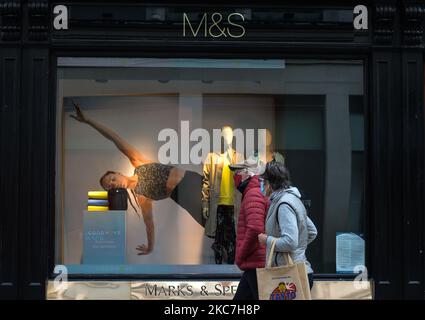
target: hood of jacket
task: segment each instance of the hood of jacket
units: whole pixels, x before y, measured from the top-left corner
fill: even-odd
[[[285,189],[284,188],[274,191],[270,196],[270,200],[272,201],[274,200],[272,199],[279,198],[285,193],[290,193],[294,195],[299,198],[301,198],[301,195],[297,187],[290,187]]]

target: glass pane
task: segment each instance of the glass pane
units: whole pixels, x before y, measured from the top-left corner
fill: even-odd
[[[187,274],[192,273],[239,274],[240,270],[233,264],[241,194],[233,185],[233,173],[226,169],[227,164],[241,161],[255,155],[265,163],[275,158],[283,161],[290,171],[293,184],[299,189],[310,217],[318,229],[318,238],[308,247],[307,257],[316,273],[336,273],[336,236],[340,232],[362,234],[364,230],[364,139],[363,66],[361,61],[345,60],[269,59],[167,59],[75,58],[58,58],[57,133],[57,189],[56,264],[66,264],[70,273],[85,274]],[[104,191],[104,188],[125,187],[128,193],[111,195],[89,193]],[[70,117],[75,114],[74,102],[78,104],[89,123]],[[120,199],[127,199],[127,209],[110,210],[120,205]],[[209,157],[217,157],[220,163],[207,167]],[[149,254],[141,254],[141,244],[151,246]],[[109,170],[120,174],[105,175]]]

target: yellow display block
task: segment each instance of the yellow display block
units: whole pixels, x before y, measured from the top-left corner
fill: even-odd
[[[93,212],[98,211],[108,211],[109,209],[109,207],[107,206],[88,206],[87,209],[87,211]]]
[[[89,191],[88,193],[88,197],[92,199],[103,199],[107,200],[108,198],[108,192],[106,191]]]

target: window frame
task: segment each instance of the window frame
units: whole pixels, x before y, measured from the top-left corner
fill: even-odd
[[[371,244],[371,240],[369,236],[370,222],[372,215],[370,211],[372,198],[369,191],[370,169],[369,163],[371,139],[370,127],[369,92],[370,81],[369,76],[369,56],[365,53],[354,53],[348,48],[344,48],[345,53],[330,54],[325,52],[315,53],[279,49],[257,52],[254,47],[246,52],[232,54],[220,52],[217,48],[211,52],[206,48],[197,48],[189,52],[183,47],[174,52],[166,53],[153,49],[144,54],[133,51],[123,53],[115,50],[109,51],[101,51],[88,48],[81,50],[65,50],[59,49],[52,52],[50,64],[51,75],[50,80],[50,102],[54,108],[54,114],[51,118],[56,122],[56,115],[58,58],[69,57],[108,58],[160,58],[227,59],[307,59],[334,60],[355,60],[362,61],[363,69],[363,97],[364,119],[364,166],[365,170],[364,177],[364,210],[365,230],[363,231],[366,249],[365,256],[366,266],[370,268],[371,259],[369,255]],[[229,280],[240,279],[241,274],[212,273],[180,274],[68,274],[69,280],[159,280]],[[49,234],[48,279],[55,279],[59,274],[54,272],[56,256],[56,231],[55,226],[56,204],[54,204],[52,212],[49,216]],[[320,280],[353,280],[359,274],[315,273],[314,278]],[[54,147],[54,159],[56,159],[56,151]],[[56,201],[56,197],[52,197],[54,203]],[[59,137],[55,136],[55,141]],[[56,162],[52,165],[56,167]],[[368,277],[372,277],[369,272]],[[56,184],[53,189],[56,190]]]

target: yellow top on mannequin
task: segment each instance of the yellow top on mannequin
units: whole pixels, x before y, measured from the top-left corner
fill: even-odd
[[[233,200],[234,189],[233,174],[229,167],[230,162],[227,154],[224,158],[220,188],[219,202],[217,203],[220,205],[234,205],[234,198]]]

